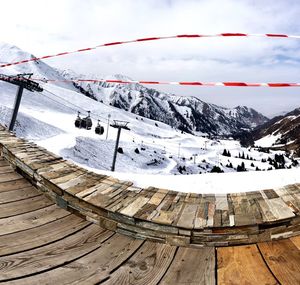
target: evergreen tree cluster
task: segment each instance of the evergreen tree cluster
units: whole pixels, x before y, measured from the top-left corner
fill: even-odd
[[[229,150],[224,149],[223,153],[221,154],[224,156],[231,157],[231,154]]]
[[[220,167],[216,166],[214,166],[211,171],[211,173],[223,173],[224,172]]]
[[[256,160],[254,159],[247,154],[246,157],[243,151],[241,155],[241,153],[239,153],[238,158],[243,159],[254,161]]]
[[[240,172],[247,171],[245,167],[245,165],[243,161],[240,166],[239,164],[237,167],[237,172]]]

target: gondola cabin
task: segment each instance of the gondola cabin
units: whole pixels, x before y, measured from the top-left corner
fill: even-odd
[[[88,116],[82,119],[81,122],[81,128],[88,129],[86,130],[91,130],[92,126],[92,121],[90,115],[90,111],[88,111]]]
[[[104,127],[100,125],[100,120],[98,120],[98,123],[95,129],[95,133],[99,135],[102,135],[104,132]]]
[[[80,113],[78,110],[78,114],[74,124],[75,124],[76,129],[77,128],[81,128],[81,124],[82,120],[80,117]]]

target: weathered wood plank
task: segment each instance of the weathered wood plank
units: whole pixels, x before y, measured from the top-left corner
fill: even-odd
[[[10,166],[0,166],[0,174],[5,174],[14,172],[13,168]]]
[[[162,285],[185,285],[189,284],[194,285],[211,284],[211,285],[215,284],[215,253],[213,247],[208,247],[200,249],[184,248],[180,247],[177,252],[175,258],[172,263],[170,267],[159,284]]]
[[[185,207],[184,205],[179,219],[177,223],[178,228],[179,227],[191,229],[194,227],[194,222],[198,207],[198,205],[196,204],[185,204]]]
[[[91,224],[91,223],[84,220],[74,215],[70,214],[69,215],[51,222],[43,224],[41,226],[26,230],[5,235],[0,236],[0,256],[13,254],[46,245],[55,241],[61,239],[82,229]]]
[[[12,191],[32,186],[28,181],[23,178],[19,178],[21,179],[10,181],[0,183],[0,193],[10,191]]]
[[[45,246],[24,252],[0,258],[5,266],[0,267],[0,281],[3,281],[29,275],[54,268],[60,265],[62,266],[66,263],[76,259],[98,248],[102,244],[100,243],[114,234],[102,229],[95,225],[91,225],[86,228],[81,230],[80,231],[61,240],[57,241]]]
[[[9,172],[11,173],[1,174],[0,175],[0,183],[13,181],[16,180],[22,179],[24,178],[20,175],[14,172]]]
[[[245,246],[241,246],[229,247],[217,248],[217,266],[218,284],[230,284],[234,285],[247,284],[268,284],[273,285],[278,284],[276,280],[268,269],[262,258],[256,245],[249,245]]]
[[[300,249],[300,235],[293,237],[290,238],[290,239],[293,243],[298,249],[299,251]]]
[[[141,208],[150,200],[150,198],[142,197],[144,196],[139,196],[130,204],[120,211],[121,214],[126,215],[131,217],[135,215],[139,210]]]
[[[300,251],[291,240],[287,239],[274,242],[266,242],[258,244],[260,250],[264,258],[272,272],[274,274],[281,284],[288,284],[292,285],[300,283]]]
[[[33,285],[48,284],[50,279],[52,284],[95,284],[99,282],[107,280],[110,276],[110,273],[113,272],[134,253],[144,241],[132,239],[128,237],[116,234],[105,241],[96,249],[90,253],[68,264],[49,271],[22,279],[10,282],[11,285]]]
[[[0,219],[0,236],[3,235],[24,230],[40,226],[40,225],[56,220],[70,214],[64,210],[59,208],[55,205],[53,205],[48,207],[31,212],[22,215],[6,218]]]
[[[37,196],[41,194],[37,189],[32,186],[28,186],[30,187],[27,187],[15,190],[3,192],[0,192],[0,205],[6,203],[15,202],[13,201],[18,201],[30,198]]]
[[[53,202],[42,195],[38,195],[38,196],[19,201],[2,204],[0,204],[0,219],[14,216],[23,214],[24,213],[30,212],[47,207],[54,204]]]
[[[152,242],[145,242],[141,247],[136,253],[119,268],[115,272],[111,274],[109,279],[102,284],[109,284],[128,285],[126,284],[154,285],[158,284],[158,282],[163,276],[172,262],[176,249],[176,247],[167,245],[160,244]]]
[[[251,211],[250,205],[248,201],[247,197],[245,193],[239,193],[235,194],[230,194],[231,200],[233,204],[234,212],[234,222],[236,226],[242,226],[252,224],[256,224],[256,221]]]

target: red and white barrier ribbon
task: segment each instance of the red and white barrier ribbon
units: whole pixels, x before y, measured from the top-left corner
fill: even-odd
[[[220,34],[185,34],[172,36],[160,37],[154,37],[142,38],[133,40],[121,41],[112,42],[98,45],[94,47],[84,48],[72,51],[66,52],[62,52],[57,54],[49,55],[38,57],[27,59],[24,60],[0,65],[0,68],[27,63],[30,62],[41,60],[57,57],[64,56],[70,54],[78,53],[83,52],[90,51],[101,47],[105,47],[133,43],[151,41],[168,39],[189,38],[197,38],[220,37],[255,37],[278,38],[289,38],[300,39],[300,35],[275,34],[256,34],[234,33],[222,33]]]
[[[85,79],[63,80],[52,80],[36,78],[31,80],[50,82],[52,83],[57,82],[73,82],[82,83],[80,82],[93,83],[102,82],[118,84],[132,84],[155,85],[177,85],[190,86],[211,87],[215,86],[232,87],[300,87],[300,83],[285,83],[281,82],[273,83],[259,83],[237,82],[181,82],[159,81],[138,81],[132,80],[98,79]]]

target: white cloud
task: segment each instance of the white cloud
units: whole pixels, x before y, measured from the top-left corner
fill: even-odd
[[[300,34],[299,18],[300,6],[298,0],[261,1],[239,0],[147,0],[54,0],[50,1],[30,0],[25,1],[13,0],[7,1],[1,0],[0,35],[1,40],[14,44],[38,56],[46,54],[92,46],[111,41],[133,39],[141,37],[171,35],[186,33],[210,33],[233,32],[258,33],[287,33]],[[81,72],[104,74],[123,73],[135,79],[185,81],[227,81],[231,80],[260,82],[267,81],[299,81],[300,40],[292,39],[233,38],[211,38],[207,39],[183,39],[141,43],[103,48],[87,53],[49,60],[48,63],[61,68],[71,68]],[[291,109],[300,105],[300,93],[297,88],[289,89],[268,89],[216,88],[160,87],[164,90],[173,91],[178,94],[196,95],[208,101],[229,106],[240,104],[250,105],[268,114],[276,113],[283,109]]]

